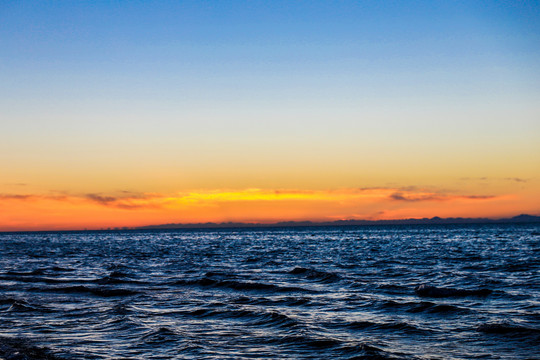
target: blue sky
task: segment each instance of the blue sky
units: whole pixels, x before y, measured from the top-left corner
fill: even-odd
[[[525,83],[533,75],[537,81],[540,37],[539,5],[534,2],[436,2],[184,2],[17,2],[3,2],[0,10],[2,25],[0,35],[3,51],[2,63],[10,70],[6,80],[19,87],[39,85],[31,82],[34,76],[61,92],[63,87],[75,87],[69,76],[81,76],[87,90],[111,90],[128,91],[143,82],[163,93],[179,91],[179,87],[213,91],[223,95],[230,92],[230,77],[235,79],[237,92],[270,91],[296,85],[309,92],[309,85],[327,85],[344,89],[368,87],[392,94],[392,85],[402,85],[435,88],[437,80],[454,89],[493,81],[492,76]],[[432,74],[412,83],[411,77],[426,72]],[[347,82],[351,78],[364,81],[366,85]]]
[[[3,113],[0,128],[0,165],[9,175],[9,182],[42,182],[41,189],[85,188],[90,177],[100,189],[118,188],[135,177],[144,179],[138,188],[145,191],[191,187],[291,187],[332,188],[375,185],[394,181],[403,185],[432,184],[455,186],[446,179],[491,175],[501,177],[533,177],[538,175],[540,120],[540,4],[535,1],[302,1],[160,2],[141,1],[0,1],[0,105]]]

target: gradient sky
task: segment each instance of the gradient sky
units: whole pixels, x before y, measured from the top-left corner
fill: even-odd
[[[0,1],[0,230],[104,228],[177,222],[372,219],[443,216],[504,217],[523,213],[540,214],[540,4],[536,1],[224,1],[73,1]]]

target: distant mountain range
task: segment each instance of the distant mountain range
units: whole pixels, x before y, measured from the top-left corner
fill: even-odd
[[[437,224],[489,224],[512,223],[540,223],[540,216],[523,214],[514,217],[498,219],[480,218],[443,218],[437,217],[416,219],[412,218],[408,219],[386,220],[341,220],[328,222],[294,221],[279,222],[267,224],[231,222],[215,223],[210,222],[204,223],[192,223],[186,224],[176,223],[156,225],[151,225],[135,228],[138,229],[170,229],[225,228],[256,228],[279,227],[309,227],[332,226],[357,226],[380,225],[419,225],[424,224],[428,225]]]

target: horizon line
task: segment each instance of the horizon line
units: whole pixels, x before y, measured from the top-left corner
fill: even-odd
[[[442,218],[438,216],[432,217],[370,220],[366,219],[346,219],[326,221],[298,220],[282,221],[278,221],[270,223],[254,222],[236,222],[232,221],[226,222],[176,223],[155,224],[132,227],[113,227],[94,229],[73,229],[51,230],[44,229],[40,230],[0,230],[0,234],[25,233],[46,233],[69,232],[144,231],[175,230],[202,230],[209,229],[211,230],[241,228],[266,228],[289,227],[293,228],[310,227],[335,227],[358,226],[372,226],[411,225],[463,225],[486,224],[515,223],[540,223],[540,215],[522,214],[509,217],[498,218],[480,217],[450,217]]]

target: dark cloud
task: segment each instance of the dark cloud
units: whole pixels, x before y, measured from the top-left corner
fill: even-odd
[[[398,201],[409,201],[407,197],[405,197],[405,195],[401,193],[394,193],[389,196],[390,199]]]
[[[104,196],[100,194],[91,193],[84,196],[87,199],[97,203],[104,206],[117,208],[129,210],[133,209],[146,208],[156,208],[156,204],[134,204],[130,201],[135,200],[145,199],[150,197],[147,195],[139,194],[135,194],[128,196],[119,197],[111,196]]]
[[[104,196],[97,194],[86,194],[85,197],[90,200],[94,201],[103,205],[108,205],[117,201],[119,199],[118,198],[110,196]]]
[[[134,191],[126,190],[120,190],[117,192],[123,195],[119,197],[119,199],[123,199],[127,198],[134,199],[145,199],[150,198],[153,196],[150,194],[146,193],[142,193]]]
[[[400,192],[395,192],[389,196],[390,199],[396,201],[418,202],[421,201],[440,201],[445,200],[444,197],[438,196],[440,195],[430,194],[407,194]]]
[[[389,196],[389,199],[396,201],[416,202],[425,201],[448,201],[456,199],[461,199],[484,200],[496,198],[496,196],[490,195],[449,195],[427,194],[408,194],[401,192],[395,192]]]

